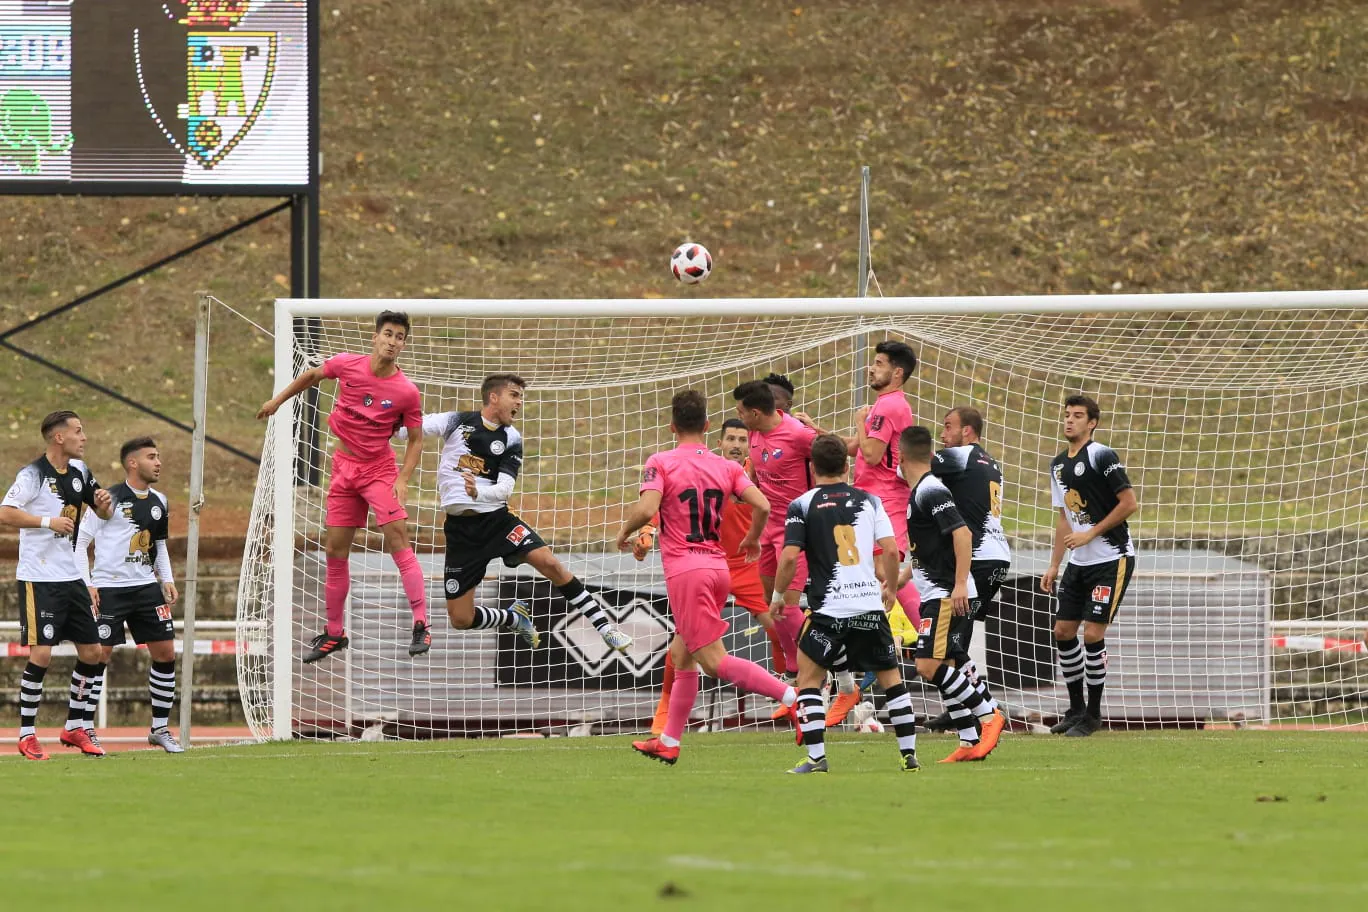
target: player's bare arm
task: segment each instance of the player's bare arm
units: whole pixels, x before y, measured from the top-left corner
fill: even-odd
[[[1064,547],[1071,549],[1080,548],[1125,521],[1138,510],[1138,501],[1132,488],[1126,488],[1117,495],[1118,503],[1108,514],[1086,531],[1079,532],[1070,530],[1063,538]]]
[[[324,369],[320,366],[305,370],[275,396],[265,402],[258,411],[256,415],[256,420],[263,420],[275,414],[279,407],[296,395],[321,383],[325,378]]]
[[[59,535],[70,535],[75,529],[75,522],[68,517],[60,516],[44,517],[29,513],[12,506],[2,506],[0,510],[0,524],[14,529],[35,528],[47,528]]]
[[[968,581],[972,563],[972,533],[967,526],[962,525],[953,531],[952,535],[955,557],[955,584],[951,594],[951,600],[954,614],[962,616],[969,612]]]
[[[756,562],[760,555],[760,536],[767,523],[772,509],[768,500],[756,485],[744,490],[740,496],[741,500],[752,508],[752,524],[747,534],[739,544],[740,552],[745,555],[747,562]]]
[[[1067,547],[1066,540],[1072,535],[1072,529],[1065,508],[1059,508],[1056,523],[1049,565],[1040,580],[1040,589],[1047,593],[1053,593],[1063,555]]]
[[[796,545],[786,545],[781,552],[776,570],[774,590],[770,611],[772,618],[779,619],[783,617],[786,609],[784,596],[796,573],[798,557],[802,549]]]
[[[632,536],[639,529],[650,522],[659,510],[661,499],[661,491],[643,491],[637,503],[628,508],[616,540],[618,551],[628,551],[633,549]]]
[[[421,425],[412,429],[408,435],[403,462],[395,482],[394,489],[395,496],[400,505],[406,505],[406,490],[413,473],[419,466],[424,445],[424,435]]]
[[[887,537],[876,540],[881,551],[877,560],[882,598],[885,610],[890,610],[896,602],[897,592],[903,583],[900,578],[899,568],[900,556],[898,544],[895,537]]]

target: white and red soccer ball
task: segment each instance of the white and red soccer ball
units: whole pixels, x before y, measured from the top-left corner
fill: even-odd
[[[691,285],[701,283],[710,275],[713,267],[712,256],[703,245],[691,242],[686,242],[675,249],[671,257],[670,264],[671,271],[675,278],[685,284]]]

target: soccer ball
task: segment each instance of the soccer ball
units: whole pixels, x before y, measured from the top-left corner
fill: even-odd
[[[701,244],[688,242],[677,247],[671,256],[670,265],[674,277],[684,284],[698,284],[705,280],[711,273],[713,262],[711,255]]]

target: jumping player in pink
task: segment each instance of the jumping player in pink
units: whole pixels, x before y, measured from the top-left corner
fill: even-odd
[[[385,311],[376,318],[372,352],[368,355],[343,353],[333,356],[321,366],[304,371],[259,410],[258,420],[271,416],[293,396],[330,378],[338,381],[336,401],[327,421],[339,444],[333,454],[327,502],[325,547],[326,555],[325,603],[327,619],[326,631],[313,639],[303,661],[310,664],[346,648],[349,642],[343,626],[344,608],[350,584],[349,557],[356,530],[366,526],[368,512],[373,510],[385,544],[398,569],[414,621],[409,655],[426,654],[431,644],[423,572],[410,545],[404,504],[406,488],[423,452],[421,393],[395,364],[409,337],[410,326],[407,314]],[[398,466],[389,441],[402,426],[409,434],[402,467]]]
[[[766,600],[774,603],[774,581],[784,544],[785,518],[788,505],[812,487],[809,464],[812,442],[819,433],[791,415],[777,410],[773,388],[765,381],[757,380],[741,384],[733,392],[738,416],[750,433],[750,459],[753,478],[772,506],[761,540],[759,570]],[[772,614],[787,668],[796,670],[798,658],[797,640],[805,617],[797,607],[808,580],[806,558],[800,555],[794,576],[783,595],[782,614]]]
[[[720,615],[732,585],[726,555],[720,543],[721,513],[728,497],[735,495],[753,509],[752,529],[741,542],[742,551],[753,559],[760,553],[759,535],[770,515],[770,504],[737,463],[712,453],[704,437],[708,427],[706,399],[697,391],[685,390],[673,396],[671,429],[677,440],[677,448],[652,455],[645,464],[638,502],[629,508],[616,541],[620,551],[632,551],[634,534],[659,513],[661,551],[670,608],[677,629],[669,649],[675,672],[664,730],[659,737],[633,743],[634,750],[672,766],[679,758],[680,740],[699,691],[700,670],[742,689],[781,702],[795,716],[796,690],[754,663],[728,654],[720,639],[729,627]]]

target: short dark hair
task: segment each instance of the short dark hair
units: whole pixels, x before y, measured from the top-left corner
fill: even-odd
[[[72,419],[80,419],[78,414],[70,410],[57,410],[46,415],[40,424],[41,434],[44,440],[49,440],[54,432],[66,425]]]
[[[1100,409],[1098,403],[1092,398],[1082,394],[1075,394],[1070,396],[1065,400],[1064,405],[1066,409],[1070,407],[1085,407],[1088,419],[1096,422],[1100,422]]]
[[[899,440],[900,455],[901,461],[913,461],[921,463],[928,463],[931,458],[933,447],[933,438],[931,432],[925,427],[918,425],[912,425],[903,430]]]
[[[831,477],[844,475],[847,469],[848,453],[847,445],[843,438],[833,434],[823,434],[816,437],[813,442],[810,456],[815,473],[820,476]]]
[[[157,445],[151,436],[141,436],[129,440],[122,445],[120,451],[120,465],[123,466],[126,462],[130,455],[140,450],[148,448],[156,448]]]
[[[794,396],[796,391],[793,382],[785,375],[773,372],[763,378],[762,382],[786,390],[790,397]]]
[[[691,389],[686,389],[675,394],[671,401],[671,420],[676,433],[700,433],[705,430],[707,423],[707,399],[700,393]]]
[[[721,433],[725,434],[726,430],[731,429],[739,430],[748,432],[748,430],[743,422],[738,418],[732,417],[725,420],[721,427]]]
[[[738,385],[733,391],[733,398],[747,408],[757,409],[766,414],[773,414],[776,408],[774,394],[768,383],[763,380],[753,380]]]
[[[984,425],[983,416],[979,410],[970,406],[955,406],[949,412],[956,414],[962,426],[972,429],[976,435],[982,437]]]
[[[378,334],[385,325],[392,325],[401,326],[404,330],[407,337],[411,332],[409,316],[406,313],[386,310],[381,312],[375,319],[375,330]]]
[[[902,369],[904,383],[911,379],[917,368],[917,359],[914,351],[907,343],[891,340],[887,340],[878,344],[875,349],[875,353],[886,355],[892,367]]]
[[[525,390],[527,385],[523,378],[515,373],[497,373],[486,376],[481,385],[480,392],[482,404],[488,404],[491,395],[502,390],[508,386],[515,385]]]

